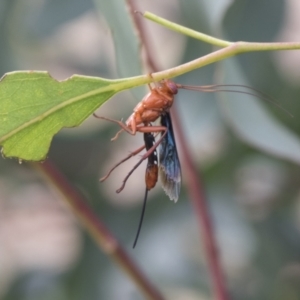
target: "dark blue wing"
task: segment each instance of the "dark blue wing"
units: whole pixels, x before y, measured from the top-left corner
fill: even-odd
[[[159,173],[162,184],[164,190],[171,200],[178,201],[181,185],[181,170],[180,163],[177,152],[174,134],[172,124],[171,117],[168,112],[161,116],[161,125],[168,128],[168,132],[161,142],[159,149]]]

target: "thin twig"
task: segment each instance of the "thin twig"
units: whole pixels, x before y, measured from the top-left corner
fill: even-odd
[[[88,200],[83,197],[79,191],[75,189],[63,174],[48,160],[43,163],[34,163],[33,166],[41,171],[42,174],[47,178],[47,182],[52,183],[57,190],[63,195],[62,199],[70,206],[74,213],[99,246],[103,252],[110,256],[112,260],[116,262],[118,266],[121,266],[125,272],[129,275],[143,294],[146,299],[157,300],[162,300],[164,299],[158,290],[154,287],[129,256],[112,234],[101,221],[87,204]]]
[[[224,277],[221,269],[217,247],[214,235],[212,221],[207,206],[207,202],[203,185],[192,160],[192,156],[187,145],[186,139],[181,124],[176,107],[177,106],[173,106],[172,111],[172,115],[180,147],[181,147],[182,159],[185,170],[187,189],[190,195],[196,216],[197,216],[199,227],[200,237],[203,241],[209,268],[211,275],[214,295],[216,300],[225,300],[229,299],[227,290],[226,290]],[[155,60],[152,54],[144,27],[140,26],[141,22],[140,21],[136,21],[136,26],[140,32],[140,36],[146,52],[148,62],[154,62],[150,64],[151,72],[158,72],[159,70],[156,65]],[[134,4],[134,0],[126,0],[131,6],[131,11],[136,11],[137,9]],[[135,20],[140,16],[135,15]]]

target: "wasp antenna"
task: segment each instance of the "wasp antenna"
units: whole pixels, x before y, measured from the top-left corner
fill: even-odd
[[[212,85],[198,86],[194,86],[184,85],[178,84],[177,87],[185,89],[190,90],[205,92],[222,92],[237,93],[249,95],[253,96],[270,103],[280,109],[288,115],[293,118],[294,117],[289,111],[284,108],[271,97],[257,89],[254,88],[246,85],[232,84],[218,84]],[[224,87],[236,87],[248,89],[254,92],[254,93],[243,91],[227,89],[219,89]]]
[[[138,229],[134,242],[133,247],[134,249],[137,243],[140,232],[142,225],[145,212],[147,200],[148,193],[148,189],[146,187],[145,192],[145,194],[143,204],[141,215],[138,227]]]

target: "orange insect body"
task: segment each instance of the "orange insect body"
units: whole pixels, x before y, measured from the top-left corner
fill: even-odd
[[[125,131],[130,134],[135,136],[136,132],[151,133],[155,133],[164,132],[164,136],[167,131],[167,127],[157,126],[151,126],[151,123],[157,120],[160,116],[169,111],[174,101],[174,95],[177,94],[179,85],[174,82],[170,80],[163,80],[158,87],[153,88],[149,85],[151,91],[138,103],[133,112],[124,124],[123,122],[104,117],[100,117],[94,114],[95,117],[115,123],[119,125],[121,129],[115,136],[112,140],[116,140],[121,132]],[[153,148],[150,152],[158,146],[159,142]],[[104,181],[107,177],[103,178]]]
[[[145,174],[145,179],[146,187],[149,191],[150,190],[155,187],[156,184],[158,179],[158,166],[156,165],[147,165],[146,171]]]
[[[174,100],[174,96],[178,91],[176,83],[170,80],[162,81],[160,86],[155,88],[151,88],[151,90],[137,105],[134,109],[132,115],[127,119],[126,124],[127,128],[131,129],[132,133],[135,133],[136,131],[140,131],[138,127],[142,124],[146,126],[150,123],[156,121],[162,114],[170,109],[173,104]]]
[[[127,156],[127,157],[114,166],[106,175],[100,179],[101,182],[107,179],[113,170],[122,163],[140,152],[146,147],[147,152],[142,157],[142,158],[126,176],[121,187],[117,191],[118,193],[122,191],[128,178],[141,163],[144,160],[148,158],[148,163],[145,178],[147,191],[151,189],[156,185],[158,174],[158,170],[157,163],[154,163],[156,152],[154,155],[153,153],[166,135],[168,130],[166,126],[152,126],[151,124],[164,114],[167,113],[173,104],[175,94],[177,94],[179,85],[170,80],[163,80],[153,89],[149,84],[150,91],[136,106],[133,111],[133,112],[124,124],[123,122],[103,117],[98,116],[94,114],[95,117],[109,121],[118,124],[121,128],[121,129],[112,140],[116,140],[122,131],[125,131],[134,136],[138,132],[143,132],[146,145],[141,147]],[[162,133],[162,135],[156,143],[152,135],[154,133]],[[152,142],[150,147],[151,140]]]
[[[145,178],[146,188],[148,191],[155,187],[156,184],[158,179],[158,162],[157,151],[155,148],[154,151],[150,153],[149,153],[147,165],[145,174]],[[144,133],[144,139],[146,151],[148,151],[154,146],[155,142],[155,138],[153,134],[151,133]]]

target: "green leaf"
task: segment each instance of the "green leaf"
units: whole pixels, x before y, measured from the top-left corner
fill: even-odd
[[[2,145],[2,155],[9,157],[17,157],[20,159],[38,161],[45,159],[52,139],[54,134],[64,127],[72,127],[77,126],[83,122],[89,115],[108,99],[116,93],[128,87],[128,80],[108,80],[99,78],[87,77],[75,75],[65,81],[59,82],[54,79],[46,72],[14,72],[5,75],[0,83],[0,145]]]
[[[241,94],[232,93],[221,96],[223,99],[220,103],[222,107],[229,125],[233,128],[234,132],[243,140],[247,143],[257,148],[276,156],[287,159],[293,162],[300,164],[300,142],[299,137],[273,117],[264,107],[261,100],[255,99],[252,95],[249,99]],[[224,84],[228,84],[232,83],[239,84],[247,84],[238,66],[234,59],[224,62],[225,68]],[[227,82],[229,77],[232,82]]]

